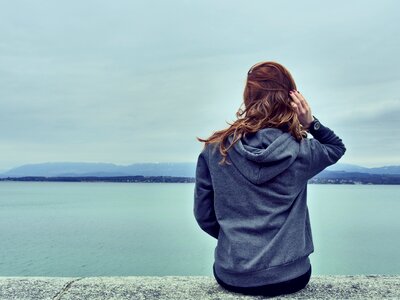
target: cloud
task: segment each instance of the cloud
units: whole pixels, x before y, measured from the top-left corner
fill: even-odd
[[[318,117],[343,136],[349,146],[343,161],[366,164],[399,164],[397,136],[399,104],[396,89],[400,80],[398,70],[400,66],[397,18],[398,1],[370,1],[368,7],[361,1],[334,3],[280,1],[205,1],[197,2],[181,0],[152,2],[124,1],[113,3],[107,1],[63,2],[43,1],[40,6],[28,1],[16,0],[3,5],[0,14],[0,115],[0,144],[3,154],[0,160],[0,170],[24,163],[46,161],[99,161],[121,163],[148,161],[194,161],[201,146],[195,136],[205,137],[227,126],[226,121],[232,121],[241,103],[245,77],[248,68],[258,61],[275,60],[287,66]]]

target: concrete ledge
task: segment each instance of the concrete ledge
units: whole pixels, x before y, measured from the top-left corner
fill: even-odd
[[[63,300],[72,299],[76,300],[83,299],[188,299],[266,299],[260,296],[254,297],[230,292],[220,287],[213,277],[205,276],[130,276],[126,277],[0,277],[0,299],[46,299]],[[306,288],[296,293],[284,296],[274,297],[274,299],[400,299],[400,276],[362,275],[358,276],[312,276],[310,281]]]

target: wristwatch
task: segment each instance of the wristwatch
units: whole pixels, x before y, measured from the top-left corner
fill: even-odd
[[[315,131],[319,130],[319,129],[321,126],[321,124],[319,120],[314,116],[313,117],[314,119],[310,125],[308,129],[309,133],[311,131]]]

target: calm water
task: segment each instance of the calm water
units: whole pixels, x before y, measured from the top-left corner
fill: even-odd
[[[46,183],[24,182],[0,182],[0,276],[114,276],[137,275],[212,275],[213,252],[217,241],[200,230],[194,219],[192,212],[194,184],[118,183]],[[315,251],[310,257],[313,267],[313,274],[400,274],[400,186],[342,185],[309,185],[308,198]]]

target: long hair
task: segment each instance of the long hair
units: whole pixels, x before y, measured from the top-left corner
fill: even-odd
[[[232,123],[227,122],[229,127],[222,130],[216,131],[207,139],[196,137],[198,141],[205,143],[204,148],[209,144],[219,143],[219,150],[223,158],[219,163],[221,165],[227,163],[227,152],[240,138],[248,133],[254,133],[263,128],[271,127],[280,129],[291,134],[298,141],[307,136],[306,132],[301,125],[298,119],[295,111],[291,105],[292,100],[289,94],[290,90],[297,90],[296,85],[289,71],[279,63],[272,61],[267,61],[258,63],[252,66],[248,72],[243,95],[243,102],[236,114],[237,120]],[[230,145],[226,147],[225,142],[232,133],[234,135]],[[245,109],[241,108],[244,103]]]

